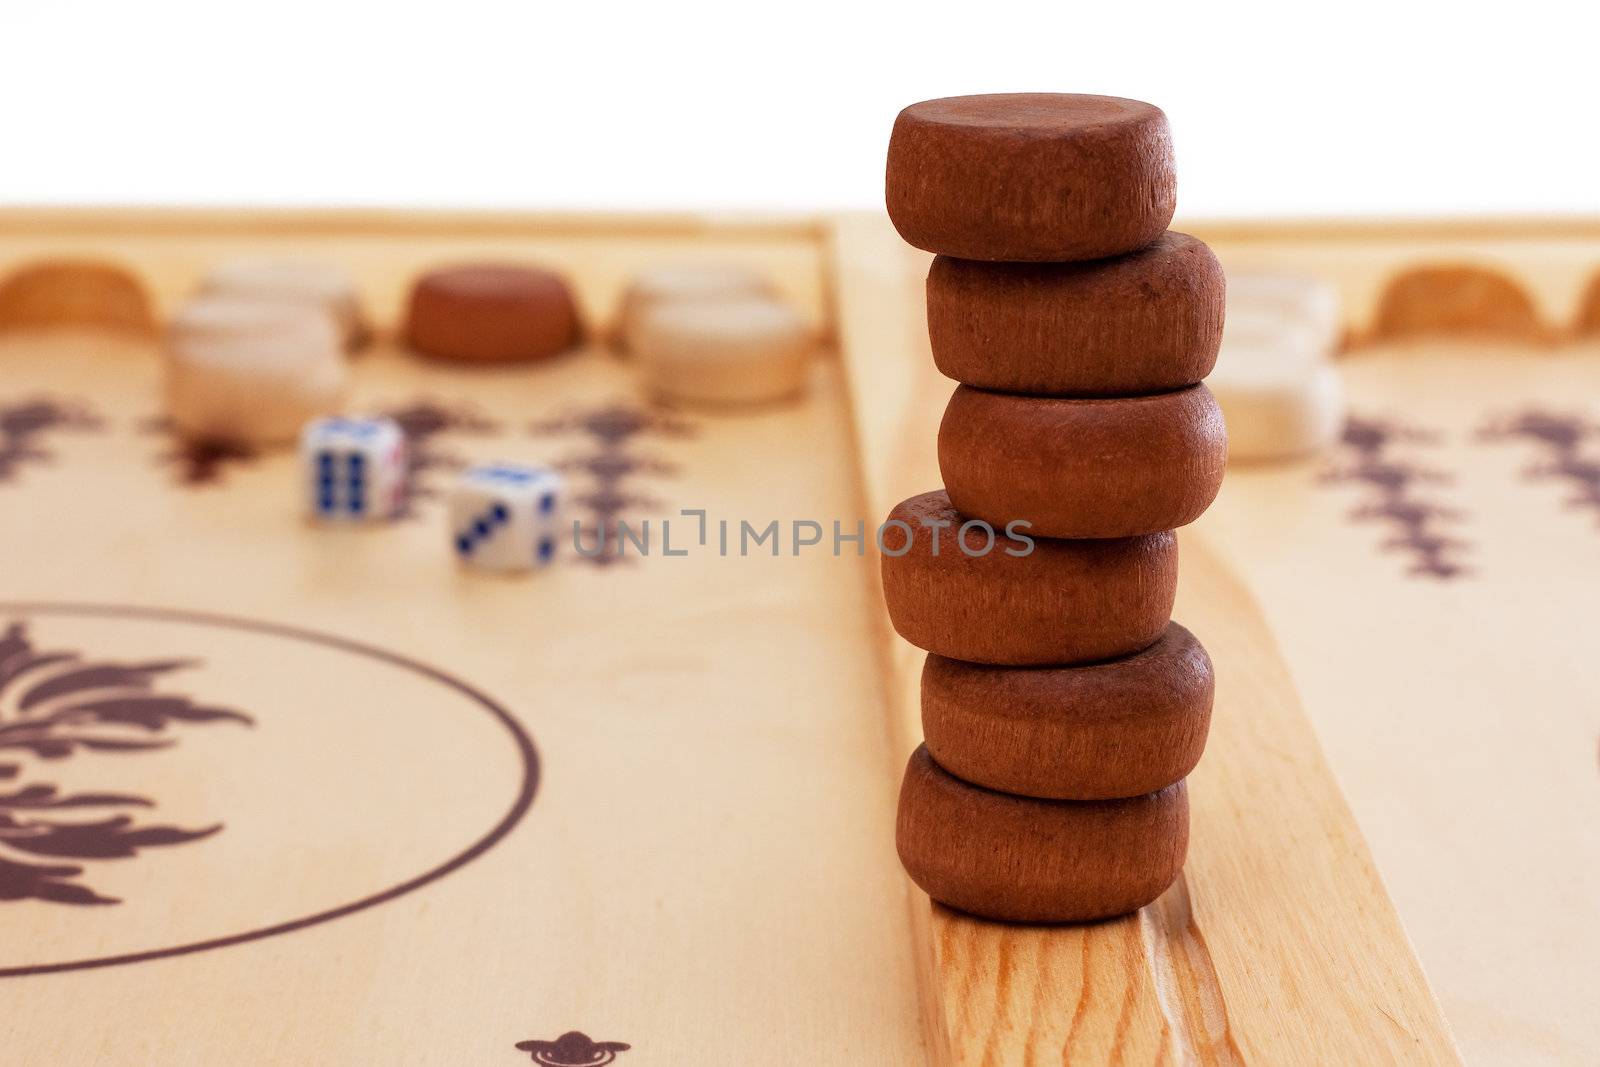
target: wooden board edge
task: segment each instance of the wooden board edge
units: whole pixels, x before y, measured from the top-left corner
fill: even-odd
[[[128,205],[93,207],[0,206],[0,235],[79,236],[106,237],[121,235],[210,235],[284,237],[375,235],[390,237],[596,237],[677,239],[712,235],[724,239],[796,239],[822,241],[828,232],[827,220],[814,215],[723,212],[556,212],[349,207],[308,208],[247,206],[201,208]]]
[[[1600,238],[1600,216],[1529,215],[1440,217],[1430,216],[1271,217],[1239,218],[1200,216],[1174,219],[1171,227],[1209,241],[1246,243],[1256,241],[1308,241],[1321,243],[1362,242],[1381,240],[1403,243],[1409,241],[1590,241]]]
[[[852,212],[829,216],[810,212],[710,211],[555,211],[421,207],[219,205],[200,207],[135,204],[78,205],[0,204],[0,233],[113,235],[119,233],[219,233],[279,235],[342,233],[469,236],[477,234],[556,236],[678,237],[709,233],[725,236],[830,238],[837,220],[870,217],[873,212]],[[1600,215],[1503,215],[1476,217],[1381,216],[1179,217],[1172,227],[1211,240],[1238,242],[1262,241],[1479,240],[1600,240]]]

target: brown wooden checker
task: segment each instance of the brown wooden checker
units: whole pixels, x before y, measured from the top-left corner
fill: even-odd
[[[476,363],[524,362],[547,359],[573,348],[581,333],[574,300],[566,281],[553,272],[533,267],[502,264],[467,264],[432,269],[418,278],[411,292],[405,328],[406,342],[417,351],[434,357]]]
[[[928,329],[933,357],[941,372],[958,382],[993,391],[1052,396],[1120,396],[1171,391],[1203,380],[1215,363],[1222,334],[1224,279],[1219,262],[1200,240],[1170,231],[1145,248],[1121,257],[1087,263],[1035,264],[986,263],[936,256],[926,278]]]
[[[0,286],[0,329],[23,329],[49,327],[63,323],[84,325],[148,336],[155,334],[156,326],[148,296],[135,277],[119,264],[94,260],[48,259],[34,263],[9,275]]]
[[[921,718],[926,746],[939,765],[961,779],[997,791],[1049,799],[1092,800],[1135,796],[1157,791],[1187,776],[1202,755],[1212,709],[1214,680],[1211,662],[1193,633],[1173,622],[1153,645],[1129,656],[1080,667],[1011,668],[980,665],[930,654],[921,673]]]
[[[1113,97],[1071,94],[1023,93],[951,97],[919,102],[902,110],[895,121],[888,150],[886,199],[889,215],[907,242],[928,251],[966,259],[1015,262],[1055,262],[1097,259],[1129,252],[1151,243],[1166,229],[1175,208],[1175,182],[1170,131],[1164,113],[1149,103]]]
[[[1173,883],[1180,871],[1188,843],[1189,809],[1186,785],[1180,781],[1150,795],[1121,799],[1085,801],[1047,800],[1000,793],[962,781],[937,764],[923,745],[912,754],[905,771],[899,802],[896,839],[898,853],[910,877],[936,901],[982,918],[1029,923],[1089,922],[1127,914],[1152,902]]]
[[[1003,527],[989,528],[955,511],[946,492],[936,491],[905,499],[888,514],[880,533],[884,598],[895,630],[915,646],[953,659],[1001,665],[1063,664],[1094,661],[1132,653],[1153,643],[1169,623],[1177,576],[1177,542],[1170,532],[1114,540],[1068,541],[1014,537]]]
[[[285,454],[182,454],[154,427],[152,349],[93,333],[0,338],[6,436],[0,503],[25,520],[0,523],[10,600],[80,601],[242,619],[321,636],[325,643],[224,625],[35,614],[29,632],[51,648],[129,663],[184,662],[156,678],[156,690],[253,717],[167,728],[179,743],[158,754],[58,761],[46,783],[152,799],[135,818],[210,835],[83,866],[86,885],[124,900],[55,917],[44,901],[0,902],[0,918],[26,913],[8,956],[122,946],[323,898],[335,917],[251,940],[123,965],[0,977],[8,1001],[7,1053],[27,1062],[91,1062],[137,1035],[138,1055],[163,1062],[528,1062],[527,1048],[578,1028],[626,1065],[723,1054],[749,1062],[843,1047],[880,1064],[1022,1059],[1284,1059],[1311,1047],[1343,1062],[1447,1062],[1450,1040],[1252,602],[1200,541],[1186,546],[1179,610],[1218,660],[1218,714],[1208,755],[1191,779],[1194,826],[1185,877],[1139,916],[1088,927],[1036,929],[978,923],[909,893],[892,848],[893,790],[915,724],[911,647],[889,637],[867,559],[829,553],[659,559],[601,567],[572,560],[552,573],[506,582],[445,567],[432,497],[415,500],[415,518],[381,530],[311,531],[292,516],[293,464]],[[920,307],[928,259],[905,252],[886,222],[459,215],[451,213],[0,212],[0,274],[57,256],[122,262],[163,313],[218,259],[309,254],[355,271],[381,340],[353,369],[359,406],[398,408],[424,448],[423,490],[437,492],[454,462],[494,458],[569,461],[578,481],[625,471],[610,495],[656,499],[622,515],[657,520],[684,507],[753,519],[809,513],[875,523],[897,499],[938,480],[929,443],[948,389],[927,356]],[[604,322],[629,276],[669,254],[674,262],[751,262],[841,345],[842,361],[818,364],[806,405],[753,419],[687,419],[633,406],[631,374],[594,349],[537,369],[464,368],[413,359],[392,344],[410,278],[432,264],[484,257],[546,263],[570,277],[585,319]],[[532,804],[497,842],[449,865],[516,809],[526,762],[506,725],[469,695],[397,661],[428,667],[500,705],[532,740],[541,772]],[[886,688],[896,748],[882,748]],[[672,529],[674,547],[693,542],[693,519]]]
[[[1186,525],[1205,511],[1219,490],[1226,461],[1226,431],[1215,399],[1203,384],[1168,393],[1110,399],[1069,399],[1015,396],[959,386],[948,403],[938,431],[939,468],[953,505],[964,514],[985,520],[999,528],[1019,520],[1032,524],[1029,533],[1043,538],[1118,538],[1145,535]]]

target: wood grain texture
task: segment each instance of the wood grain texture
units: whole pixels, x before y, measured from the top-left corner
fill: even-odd
[[[1178,885],[1136,916],[1091,927],[1033,928],[991,924],[932,909],[944,1024],[956,1062],[965,1064],[1163,1062],[1454,1063],[1458,1060],[1445,1023],[1303,713],[1258,608],[1200,537],[1185,536],[1176,617],[1200,637],[1217,665],[1216,709],[1208,752],[1189,779],[1193,814],[1189,862]],[[925,257],[903,247],[882,218],[841,219],[834,241],[840,298],[839,327],[870,506],[881,508],[934,479],[933,433],[950,386],[937,377],[920,324]],[[914,747],[917,731],[916,652],[902,644],[890,650],[900,688],[895,723],[902,752]],[[884,309],[901,307],[898,322]]]

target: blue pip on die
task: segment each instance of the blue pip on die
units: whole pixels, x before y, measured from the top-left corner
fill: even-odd
[[[520,570],[546,566],[554,559],[558,547],[565,492],[564,480],[554,470],[539,466],[500,463],[471,467],[460,476],[450,493],[448,510],[453,548],[458,557],[466,563],[493,570]]]
[[[310,515],[317,520],[333,522],[361,522],[388,521],[404,508],[408,465],[405,436],[393,419],[332,417],[308,422],[302,433],[300,450]]]

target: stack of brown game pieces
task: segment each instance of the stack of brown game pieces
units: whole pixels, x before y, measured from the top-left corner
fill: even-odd
[[[937,447],[946,488],[897,505],[882,533],[885,596],[897,631],[929,653],[921,682],[925,743],[912,756],[902,788],[897,836],[901,859],[914,880],[938,901],[984,917],[1021,921],[1085,921],[1130,912],[1159,896],[1181,870],[1189,833],[1185,778],[1203,751],[1214,691],[1210,661],[1193,635],[1170,620],[1176,584],[1176,528],[1199,517],[1220,488],[1227,443],[1217,403],[1201,381],[1216,359],[1223,320],[1224,282],[1217,260],[1199,240],[1166,230],[1176,202],[1170,135],[1163,112],[1141,102],[1094,96],[1019,94],[928,100],[900,113],[888,152],[887,198],[890,216],[907,242],[937,254],[927,280],[929,334],[936,363],[960,384],[945,413]]]

